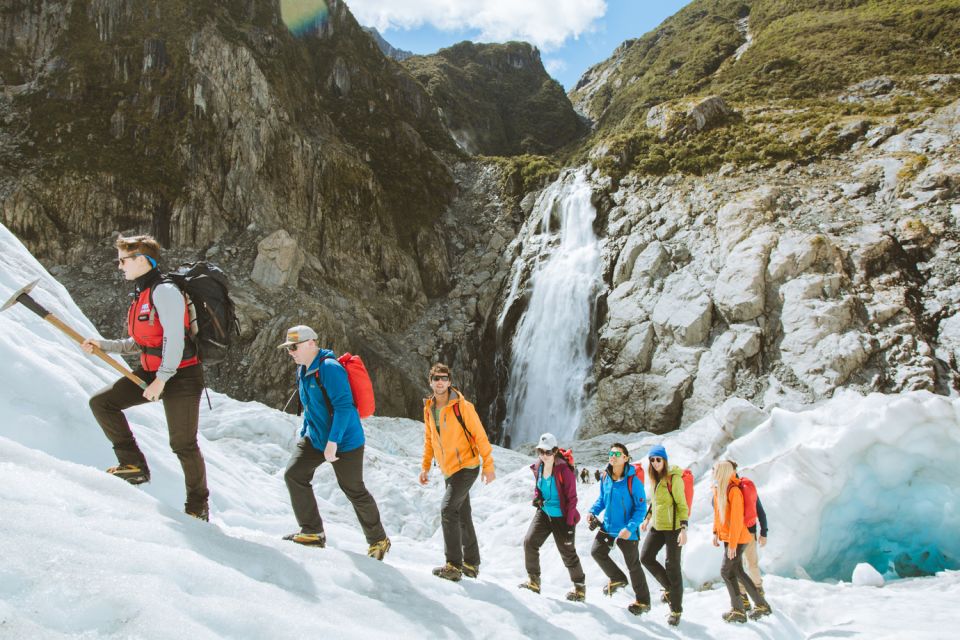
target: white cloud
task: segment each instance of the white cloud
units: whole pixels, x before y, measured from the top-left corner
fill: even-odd
[[[594,21],[606,13],[606,0],[349,0],[347,4],[360,23],[383,30],[390,29],[414,29],[428,24],[441,30],[480,30],[478,40],[490,41],[525,40],[547,51],[561,46],[568,38],[575,38],[592,29]]]
[[[557,58],[545,58],[543,61],[544,67],[549,74],[554,76],[567,70],[567,65],[564,60]]]

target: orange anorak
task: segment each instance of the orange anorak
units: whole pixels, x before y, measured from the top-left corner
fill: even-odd
[[[750,543],[751,535],[745,524],[744,517],[744,502],[739,479],[733,476],[727,488],[727,500],[725,521],[721,522],[719,510],[719,504],[717,488],[714,488],[714,524],[713,529],[720,541],[733,545]]]
[[[450,401],[439,412],[439,425],[435,423],[433,410],[435,399],[431,397],[425,400],[424,409],[425,439],[422,462],[422,471],[429,471],[434,458],[446,478],[463,469],[479,467],[483,457],[482,470],[486,473],[495,469],[491,445],[474,406],[457,391],[450,387]],[[455,407],[459,409],[464,425],[459,421],[455,412]]]

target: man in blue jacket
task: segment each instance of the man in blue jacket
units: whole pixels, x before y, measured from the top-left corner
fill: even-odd
[[[650,596],[639,556],[639,527],[646,515],[647,509],[643,480],[637,476],[626,446],[615,442],[610,448],[608,466],[601,476],[599,496],[590,510],[588,518],[589,528],[593,530],[602,524],[591,550],[592,556],[609,580],[602,593],[610,596],[627,584],[627,576],[609,556],[614,546],[619,547],[626,563],[636,600],[628,606],[628,610],[635,615],[642,615],[650,610]],[[604,513],[602,523],[597,517]]]
[[[353,506],[369,546],[367,555],[381,561],[391,545],[382,525],[377,504],[363,483],[363,455],[365,439],[358,412],[354,402],[346,371],[330,350],[318,348],[316,331],[307,326],[299,325],[288,329],[285,342],[278,346],[286,349],[296,364],[300,399],[305,412],[297,449],[287,465],[285,479],[300,530],[283,538],[300,544],[325,547],[326,538],[311,482],[317,468],[326,461],[331,462],[339,486]]]

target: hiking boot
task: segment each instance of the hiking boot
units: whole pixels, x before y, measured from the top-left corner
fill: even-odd
[[[207,522],[209,522],[209,508],[207,504],[204,504],[198,508],[187,507],[185,510],[186,514],[197,519]]]
[[[669,604],[670,600],[669,599],[669,592],[666,590],[661,589],[661,593],[660,600],[663,603]]]
[[[391,547],[391,542],[387,537],[368,546],[367,556],[374,559],[382,561],[384,557]]]
[[[742,611],[732,609],[726,613],[722,615],[723,620],[729,623],[746,623],[747,619],[746,614]]]
[[[519,588],[529,590],[539,595],[541,591],[541,584],[540,577],[533,575],[529,575],[526,581],[518,585]]]
[[[437,567],[432,570],[433,575],[450,581],[457,582],[461,580],[462,574],[462,569],[448,562],[441,567]]]
[[[747,594],[741,592],[740,596],[744,611],[747,612],[751,611],[752,606]]]
[[[604,586],[602,590],[603,594],[609,596],[613,596],[617,591],[623,587],[627,586],[627,582],[621,581],[610,580],[607,585]]]
[[[636,616],[640,616],[650,611],[651,608],[649,604],[644,604],[638,601],[636,601],[626,607],[630,613]]]
[[[461,569],[461,574],[465,577],[477,579],[479,572],[479,563],[476,565],[474,565],[464,562]]]
[[[145,468],[135,465],[128,464],[111,467],[105,471],[109,474],[118,477],[133,485],[137,485],[149,482],[150,478],[149,471]]]
[[[772,613],[772,609],[770,608],[769,604],[758,604],[754,609],[749,615],[749,618],[753,620],[757,620]]]
[[[325,548],[326,537],[324,532],[316,533],[307,533],[300,532],[289,534],[283,537],[284,540],[289,540],[305,546],[313,546],[321,548]]]
[[[670,626],[678,626],[680,621],[681,616],[680,612],[671,611],[668,616],[667,621]]]
[[[585,583],[574,583],[574,587],[571,591],[566,594],[566,600],[574,602],[581,602],[585,601]]]

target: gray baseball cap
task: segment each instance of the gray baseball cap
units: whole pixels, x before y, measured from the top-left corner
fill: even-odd
[[[308,326],[304,325],[297,325],[287,330],[286,335],[286,341],[279,345],[278,348],[285,348],[291,345],[300,343],[309,340],[318,340],[318,335],[314,330]]]
[[[557,440],[553,434],[549,433],[545,433],[541,435],[537,448],[542,450],[549,451],[558,446]]]

